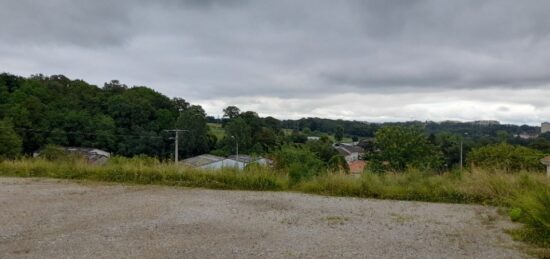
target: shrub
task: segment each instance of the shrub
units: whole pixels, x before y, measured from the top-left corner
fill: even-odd
[[[51,145],[46,145],[40,152],[38,156],[38,157],[43,158],[50,161],[62,161],[66,162],[70,160],[73,160],[78,157],[76,155],[72,155],[67,152],[62,148],[58,146],[49,144]]]
[[[532,149],[520,146],[516,146],[505,143],[499,143],[501,144],[489,145],[473,149],[469,154],[467,160],[471,165],[494,171],[517,172],[524,170],[531,171],[541,171],[544,167],[539,160],[545,156],[542,152]]]
[[[287,171],[290,179],[293,184],[303,180],[309,179],[314,176],[319,175],[327,171],[323,168],[323,163],[314,153],[307,149],[290,145],[286,145],[274,153],[274,157],[275,167],[280,170]]]
[[[521,194],[510,203],[516,208],[513,209],[519,211],[518,215],[510,215],[513,220],[515,219],[525,224],[526,228],[523,232],[522,239],[539,244],[545,247],[550,247],[550,187],[542,184],[526,192]]]
[[[0,120],[0,158],[4,157],[9,158],[15,158],[21,153],[22,149],[22,140],[20,136],[15,132],[11,124],[7,122]]]
[[[509,212],[509,216],[511,220],[515,222],[519,220],[520,219],[522,214],[522,210],[519,208],[512,208]]]
[[[370,161],[369,165],[371,170],[377,172],[382,170],[387,171],[403,171],[411,167],[420,168],[428,171],[442,168],[443,161],[441,152],[438,147],[429,142],[427,137],[422,129],[417,127],[388,126],[380,129],[376,132],[375,141],[375,146],[379,151],[370,154]]]
[[[350,173],[350,169],[348,164],[344,157],[341,155],[334,155],[328,162],[329,170],[331,170],[333,172],[339,172]]]

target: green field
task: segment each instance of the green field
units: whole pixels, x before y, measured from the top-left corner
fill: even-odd
[[[216,136],[218,140],[224,139],[225,133],[224,129],[223,129],[221,124],[217,123],[208,123],[208,126],[210,130],[210,132]]]

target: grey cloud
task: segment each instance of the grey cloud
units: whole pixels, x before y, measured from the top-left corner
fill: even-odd
[[[26,0],[10,1],[6,0],[1,4],[0,13],[0,38],[2,42],[10,42],[14,44],[24,44],[38,46],[53,44],[72,44],[84,46],[106,46],[123,44],[134,32],[131,26],[128,8],[123,4],[116,1],[99,0],[95,1],[80,1],[60,0],[40,1]]]
[[[379,94],[391,96],[404,92],[423,94],[460,90],[493,89],[550,89],[550,2],[543,0],[476,0],[454,1],[424,0],[373,1],[289,0],[272,1],[268,0],[175,0],[153,1],[148,0],[88,1],[81,0],[19,1],[0,0],[0,55],[0,69],[15,73],[60,73],[93,81],[96,85],[117,77],[128,84],[149,85],[166,94],[197,100],[213,101],[229,98],[254,98],[258,96],[278,98],[321,99],[340,94]]]

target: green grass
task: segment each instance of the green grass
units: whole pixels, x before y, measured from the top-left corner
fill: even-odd
[[[217,123],[209,123],[207,124],[210,130],[210,132],[216,136],[218,140],[222,140],[225,135],[225,132],[221,124]]]
[[[548,250],[550,246],[550,179],[539,173],[522,172],[516,173],[501,173],[476,169],[465,173],[452,172],[436,175],[413,170],[402,173],[390,173],[380,174],[366,173],[359,177],[340,174],[328,174],[311,178],[295,183],[290,183],[286,172],[259,167],[250,168],[244,171],[229,170],[211,171],[180,167],[159,162],[150,158],[114,158],[105,166],[89,165],[80,160],[71,160],[63,162],[56,162],[39,159],[24,159],[0,162],[0,176],[23,177],[42,177],[140,184],[151,184],[222,189],[269,191],[290,191],[333,196],[344,196],[402,200],[438,202],[487,204],[507,208],[514,220],[521,222],[525,227],[513,233],[514,237],[537,245]]]
[[[81,161],[76,161],[69,163],[60,163],[39,159],[28,160],[8,161],[0,162],[0,176],[25,177],[46,177],[51,178],[85,180],[141,184],[153,184],[220,189],[263,190],[283,190],[287,187],[286,179],[264,169],[258,169],[248,172],[242,172],[230,169],[221,170],[217,172],[187,168],[177,168],[173,165],[136,159],[128,159],[124,162],[111,163],[105,166],[93,166]]]

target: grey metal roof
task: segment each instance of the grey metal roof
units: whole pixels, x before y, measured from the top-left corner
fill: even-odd
[[[191,166],[195,167],[199,167],[203,166],[220,161],[224,160],[225,158],[217,156],[206,154],[202,155],[201,155],[183,160],[181,163]]]
[[[364,151],[364,149],[359,146],[353,145],[339,145],[335,147],[342,155],[349,155],[352,153],[363,153]]]

